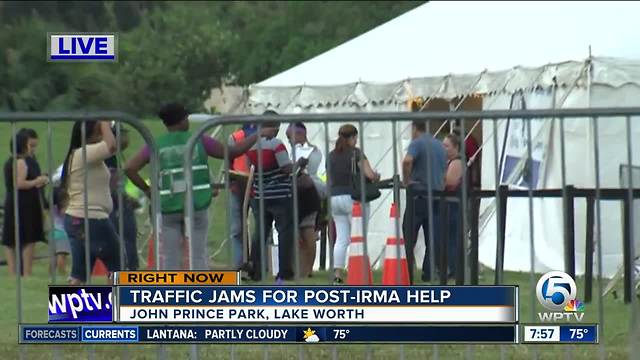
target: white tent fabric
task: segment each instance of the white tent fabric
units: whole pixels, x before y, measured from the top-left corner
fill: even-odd
[[[509,68],[515,65],[534,66],[587,57],[590,45],[594,56],[607,56],[627,58],[640,58],[640,47],[636,46],[638,37],[637,17],[640,12],[640,3],[607,1],[591,2],[550,1],[546,2],[433,1],[423,5],[335,48],[260,83],[259,86],[276,86],[309,85],[318,86],[353,83],[361,81],[389,83],[409,78],[483,72],[486,68],[491,71]]]
[[[640,13],[640,3],[567,3],[563,2],[525,3],[436,3],[426,4],[330,51],[250,88],[246,111],[257,114],[270,107],[282,113],[319,113],[407,111],[406,101],[413,97],[452,99],[461,96],[481,96],[483,109],[508,109],[513,95],[520,92],[528,108],[627,106],[640,106],[640,59],[640,50],[633,41],[639,34],[633,27],[632,14]],[[563,269],[562,219],[559,199],[534,200],[534,222],[535,266],[538,271]],[[567,183],[580,187],[594,187],[595,181],[593,143],[594,135],[590,119],[572,119],[565,122]],[[600,120],[600,181],[603,188],[620,186],[619,165],[627,163],[624,118]],[[529,271],[529,224],[527,199],[510,199],[507,218],[505,270]],[[603,275],[612,275],[621,261],[622,251],[620,205],[614,202],[602,202]],[[363,131],[365,138],[364,151],[378,170],[387,177],[394,173],[391,124],[365,123]],[[539,139],[544,155],[538,188],[559,188],[561,184],[558,123],[546,120]],[[382,199],[374,203],[369,234],[369,255],[375,259],[381,253],[390,230],[389,221],[390,191],[384,191]],[[483,200],[480,261],[491,268],[495,262],[496,223],[491,210],[493,200]],[[493,123],[485,121],[483,125],[483,188],[494,188]],[[583,201],[576,201],[577,272],[582,274],[584,261],[585,209]],[[329,124],[330,143],[325,145],[323,124],[308,125],[311,141],[323,149],[333,147],[339,124]],[[409,142],[408,123],[399,123],[397,129],[397,158],[401,159]],[[505,129],[503,121],[498,123],[498,143],[502,144]],[[596,57],[584,61],[590,44],[595,54],[615,57]],[[633,147],[634,163],[640,159],[640,145],[637,140]],[[640,126],[634,125],[632,138],[640,138]],[[511,70],[482,71],[487,68],[498,69],[507,67]],[[418,248],[418,265],[424,249]],[[425,34],[417,44],[417,34]]]

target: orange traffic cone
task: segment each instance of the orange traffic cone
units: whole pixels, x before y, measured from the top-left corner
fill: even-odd
[[[362,221],[362,212],[360,203],[354,201],[353,206],[351,228],[351,243],[349,247],[348,273],[347,282],[348,285],[372,285],[372,274],[368,254],[364,254],[364,243]]]
[[[390,214],[390,234],[387,238],[385,253],[385,258],[383,266],[383,276],[382,285],[409,285],[408,263],[406,257],[406,252],[403,238],[397,239],[395,232],[395,223],[398,218],[396,204],[392,203]]]
[[[104,264],[100,259],[96,259],[93,269],[92,274],[94,276],[103,276],[108,274],[108,270]]]

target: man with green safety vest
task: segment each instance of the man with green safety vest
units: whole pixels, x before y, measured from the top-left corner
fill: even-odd
[[[159,180],[162,220],[159,253],[159,268],[165,270],[179,270],[183,254],[182,240],[185,236],[184,231],[184,205],[187,186],[184,180],[183,157],[185,146],[192,134],[189,130],[188,112],[181,104],[171,103],[162,107],[158,114],[168,131],[156,140],[159,148],[160,174]],[[208,157],[224,159],[224,145],[207,135],[203,135],[201,141],[197,143],[193,155],[193,182],[191,186],[194,192],[193,203],[195,209],[191,242],[193,257],[191,267],[195,270],[208,270],[208,259],[207,240],[209,220],[208,210],[212,196],[212,189],[208,161]],[[146,145],[126,164],[126,174],[135,185],[149,195],[150,189],[138,172],[150,161],[150,148]],[[240,143],[228,148],[229,156],[232,159],[246,152],[257,141],[257,133],[246,138]]]

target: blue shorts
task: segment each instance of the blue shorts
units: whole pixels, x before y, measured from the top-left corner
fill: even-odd
[[[103,219],[89,219],[89,223],[90,245],[89,249],[90,259],[90,269],[93,269],[96,259],[100,259],[105,265],[108,271],[112,272],[120,270],[120,261],[119,240],[115,230],[109,218]],[[87,278],[86,274],[85,243],[84,219],[65,215],[65,229],[68,235],[71,249],[72,261],[71,278],[85,282]]]

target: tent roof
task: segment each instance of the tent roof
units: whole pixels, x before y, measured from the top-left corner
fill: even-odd
[[[640,86],[640,60],[629,60],[617,58],[594,57],[589,61],[571,61],[536,67],[517,67],[502,71],[415,78],[386,83],[359,82],[332,86],[291,86],[287,87],[251,86],[247,107],[272,107],[285,111],[297,106],[305,108],[316,107],[334,107],[376,105],[404,102],[415,96],[442,98],[448,99],[468,95],[483,95],[501,92],[513,93],[519,90],[530,90],[550,88],[555,85],[562,87],[574,86],[585,87],[587,79],[586,72],[591,64],[593,85],[616,87],[627,85]]]
[[[639,2],[566,2],[560,1],[538,2],[479,2],[437,1],[424,4],[356,38],[262,82],[258,86],[338,85],[359,82],[394,82],[410,78],[475,73],[507,69],[517,65],[533,66],[588,58],[590,45],[594,56],[603,56],[640,59],[640,48],[636,45],[640,33],[637,23],[640,6]]]

